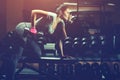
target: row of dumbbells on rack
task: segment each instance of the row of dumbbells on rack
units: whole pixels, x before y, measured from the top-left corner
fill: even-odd
[[[67,53],[71,53],[71,52],[75,54],[79,54],[79,55],[87,53],[95,53],[100,54],[105,53],[105,54],[109,53],[109,54],[116,50],[116,44],[114,38],[114,36],[110,36],[109,38],[109,36],[101,35],[86,35],[88,36],[75,37],[73,38],[69,37],[64,40],[64,49],[66,52]]]
[[[119,80],[120,78],[120,64],[118,63],[111,63],[103,62],[105,63],[95,62],[91,63],[87,62],[78,62],[80,63],[70,64],[69,63],[67,64],[62,63],[62,64],[57,63],[55,64],[51,63],[41,64],[41,66],[40,66],[42,71],[48,74],[48,76],[52,76],[50,77],[54,79],[57,77],[59,78],[56,80],[68,80],[66,79],[71,80]]]

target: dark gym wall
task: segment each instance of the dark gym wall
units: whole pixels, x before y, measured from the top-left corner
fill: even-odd
[[[6,0],[0,0],[0,11],[1,9],[0,14],[0,39],[5,35],[2,35],[6,33]]]

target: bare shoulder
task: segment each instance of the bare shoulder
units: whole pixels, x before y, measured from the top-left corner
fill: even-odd
[[[57,14],[53,12],[48,12],[49,17],[50,16],[57,17]]]

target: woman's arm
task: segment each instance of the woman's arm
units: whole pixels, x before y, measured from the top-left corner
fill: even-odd
[[[31,15],[31,21],[32,27],[35,27],[35,22],[37,18],[37,14],[46,15],[48,15],[47,11],[39,10],[32,10]]]
[[[51,12],[42,10],[32,10],[31,17],[31,21],[32,27],[35,27],[35,22],[37,18],[37,16],[38,14],[42,16],[49,16],[47,15],[51,16],[56,17],[56,13]]]

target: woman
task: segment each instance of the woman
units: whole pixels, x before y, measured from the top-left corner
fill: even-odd
[[[67,34],[65,28],[65,22],[63,22],[69,20],[70,13],[70,9],[66,6],[65,5],[61,5],[57,8],[56,12],[58,13],[48,12],[50,11],[38,10],[32,10],[31,17],[32,17],[31,24],[32,22],[31,26],[32,26],[30,31],[33,33],[37,33],[35,32],[40,31],[44,33],[45,35],[46,37],[46,35],[50,37],[49,38],[53,40],[57,43],[58,43],[60,51],[61,56],[63,57],[64,55],[63,51],[62,40],[66,38],[67,36]],[[40,16],[40,18],[37,17]]]

